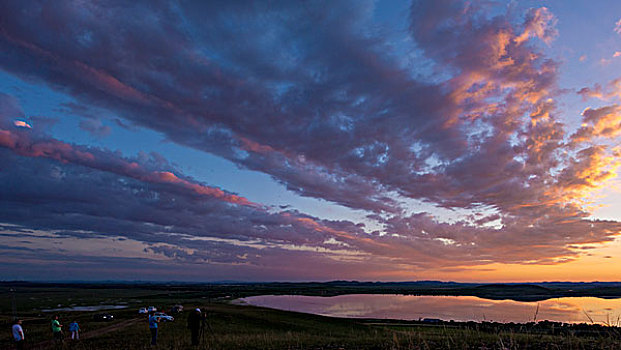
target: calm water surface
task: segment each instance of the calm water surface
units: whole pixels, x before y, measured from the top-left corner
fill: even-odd
[[[75,306],[55,308],[42,309],[41,312],[49,312],[70,311],[95,311],[104,310],[119,309],[123,309],[129,307],[126,305],[94,305],[92,306]]]
[[[606,324],[621,325],[621,299],[605,299],[590,297],[559,298],[536,302],[521,302],[509,300],[492,300],[469,296],[428,296],[351,294],[331,297],[273,295],[257,296],[239,299],[239,303],[278,309],[336,317],[417,320],[423,318],[437,318],[445,320],[466,321],[531,322],[536,317],[537,321],[546,320],[570,323],[594,322]]]

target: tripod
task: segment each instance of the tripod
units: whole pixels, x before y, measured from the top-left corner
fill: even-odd
[[[205,334],[205,327],[209,331],[212,336],[214,336],[214,332],[209,323],[207,320],[207,316],[205,312],[202,316],[201,314],[201,319],[200,338],[202,342],[204,342]]]
[[[211,333],[211,334],[213,338],[214,334],[213,330],[210,325],[207,321],[207,317],[206,313],[201,313],[200,318],[200,327],[198,330],[198,337],[199,344],[201,343],[205,344],[205,337],[206,339],[205,333],[206,335],[205,329]]]

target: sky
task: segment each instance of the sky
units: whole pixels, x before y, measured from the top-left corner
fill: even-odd
[[[621,281],[621,228],[621,2],[615,0],[589,1],[374,1],[370,0],[308,1],[14,1],[0,2],[0,255],[0,280],[253,281],[314,281],[339,280],[383,281],[446,280],[469,282]]]

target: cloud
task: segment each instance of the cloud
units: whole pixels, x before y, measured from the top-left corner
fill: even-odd
[[[583,100],[585,101],[589,98],[596,98],[602,100],[609,100],[615,97],[621,99],[621,77],[609,81],[604,87],[597,83],[592,87],[585,87],[579,90],[577,93],[582,96]]]
[[[532,9],[528,11],[524,25],[524,32],[514,40],[519,44],[531,37],[536,37],[548,44],[559,34],[555,28],[557,20],[553,14],[546,8],[542,7],[543,8]]]
[[[606,99],[606,94],[603,93],[601,85],[597,84],[592,88],[589,87],[585,87],[581,89],[576,93],[580,95],[584,98],[582,99],[586,101],[589,97],[590,98]]]
[[[332,222],[285,210],[275,213],[239,195],[198,182],[149,155],[142,160],[121,156],[108,150],[67,143],[50,136],[0,125],[0,144],[15,170],[1,174],[20,188],[4,189],[11,204],[2,219],[25,227],[118,234],[153,245],[151,251],[180,260],[261,265],[300,255],[322,266],[352,266],[351,255],[330,251],[300,253],[299,247],[330,249],[324,242],[339,241],[360,259],[384,272],[392,264],[403,269],[484,265],[495,262],[556,264],[581,256],[571,245],[610,241],[621,230],[617,221],[591,220],[582,200],[616,176],[615,151],[608,143],[618,137],[616,106],[584,109],[584,127],[569,132],[556,106],[559,63],[547,57],[540,46],[556,38],[555,17],[547,8],[530,9],[518,17],[488,2],[413,1],[403,39],[414,43],[416,54],[431,62],[431,68],[401,65],[400,49],[391,46],[372,22],[375,1],[350,1],[302,6],[285,1],[265,3],[182,3],[177,6],[142,1],[106,6],[96,3],[5,1],[1,12],[16,14],[4,21],[0,41],[4,70],[23,78],[54,87],[76,100],[79,105],[113,112],[117,124],[137,126],[160,132],[173,142],[222,157],[240,166],[267,174],[294,193],[365,211],[383,226],[382,232],[366,232],[357,222]],[[412,201],[469,213],[488,213],[449,224],[429,213],[413,213]],[[582,97],[614,98],[617,84],[580,89]],[[81,128],[101,136],[110,131],[98,118],[83,119]],[[13,98],[6,96],[6,120],[23,117]],[[59,177],[69,186],[57,192]],[[40,218],[28,218],[30,212],[42,212]],[[63,203],[61,211],[49,203]]]
[[[619,136],[621,136],[621,107],[615,104],[594,109],[590,108],[585,109],[582,114],[583,118],[583,125],[572,136],[573,141],[582,142],[589,141],[595,138],[600,137],[614,139]]]
[[[187,191],[194,194],[215,197],[231,203],[252,206],[259,206],[244,198],[234,194],[227,193],[218,188],[203,185],[180,178],[170,171],[164,171],[150,170],[135,161],[119,158],[109,151],[84,147],[75,147],[69,144],[53,139],[34,140],[22,133],[13,133],[7,130],[0,129],[0,146],[8,148],[21,156],[32,157],[40,157],[52,159],[62,162],[77,164],[95,169],[120,175],[151,183],[167,185],[178,190]]]
[[[111,131],[110,127],[102,123],[101,120],[95,119],[97,120],[91,119],[84,119],[80,121],[79,126],[82,129],[88,132],[95,137],[104,137],[109,135]]]
[[[614,30],[617,34],[621,34],[621,18],[620,20],[616,22]]]
[[[13,123],[16,127],[25,128],[31,129],[32,127],[31,125],[24,121],[20,120],[15,120]]]
[[[197,248],[210,243],[193,239],[203,237],[218,237],[238,240],[259,239],[264,242],[277,241],[301,244],[314,241],[325,241],[326,235],[321,233],[322,225],[315,226],[311,231],[303,228],[307,226],[292,215],[270,214],[256,206],[232,205],[228,197],[208,195],[197,197],[194,193],[178,189],[166,182],[151,182],[151,178],[131,177],[121,172],[109,171],[48,158],[37,158],[18,156],[3,148],[3,158],[16,170],[11,173],[3,172],[3,210],[2,221],[38,229],[61,230],[63,235],[91,237],[98,235],[116,236],[120,235],[150,243],[167,243]],[[27,168],[38,167],[39,172],[28,175]],[[32,218],[29,212],[38,211],[37,218]]]

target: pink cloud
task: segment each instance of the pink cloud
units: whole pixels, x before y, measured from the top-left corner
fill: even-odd
[[[198,194],[216,198],[230,203],[248,206],[259,207],[259,205],[237,195],[227,193],[217,188],[195,183],[179,178],[171,172],[163,171],[149,171],[135,162],[130,162],[112,155],[111,153],[99,150],[91,150],[85,147],[78,147],[53,139],[33,140],[25,134],[15,134],[10,131],[0,129],[0,146],[12,149],[17,154],[28,157],[41,157],[53,159],[58,161],[77,164],[153,183],[172,184],[179,188],[186,189]]]

